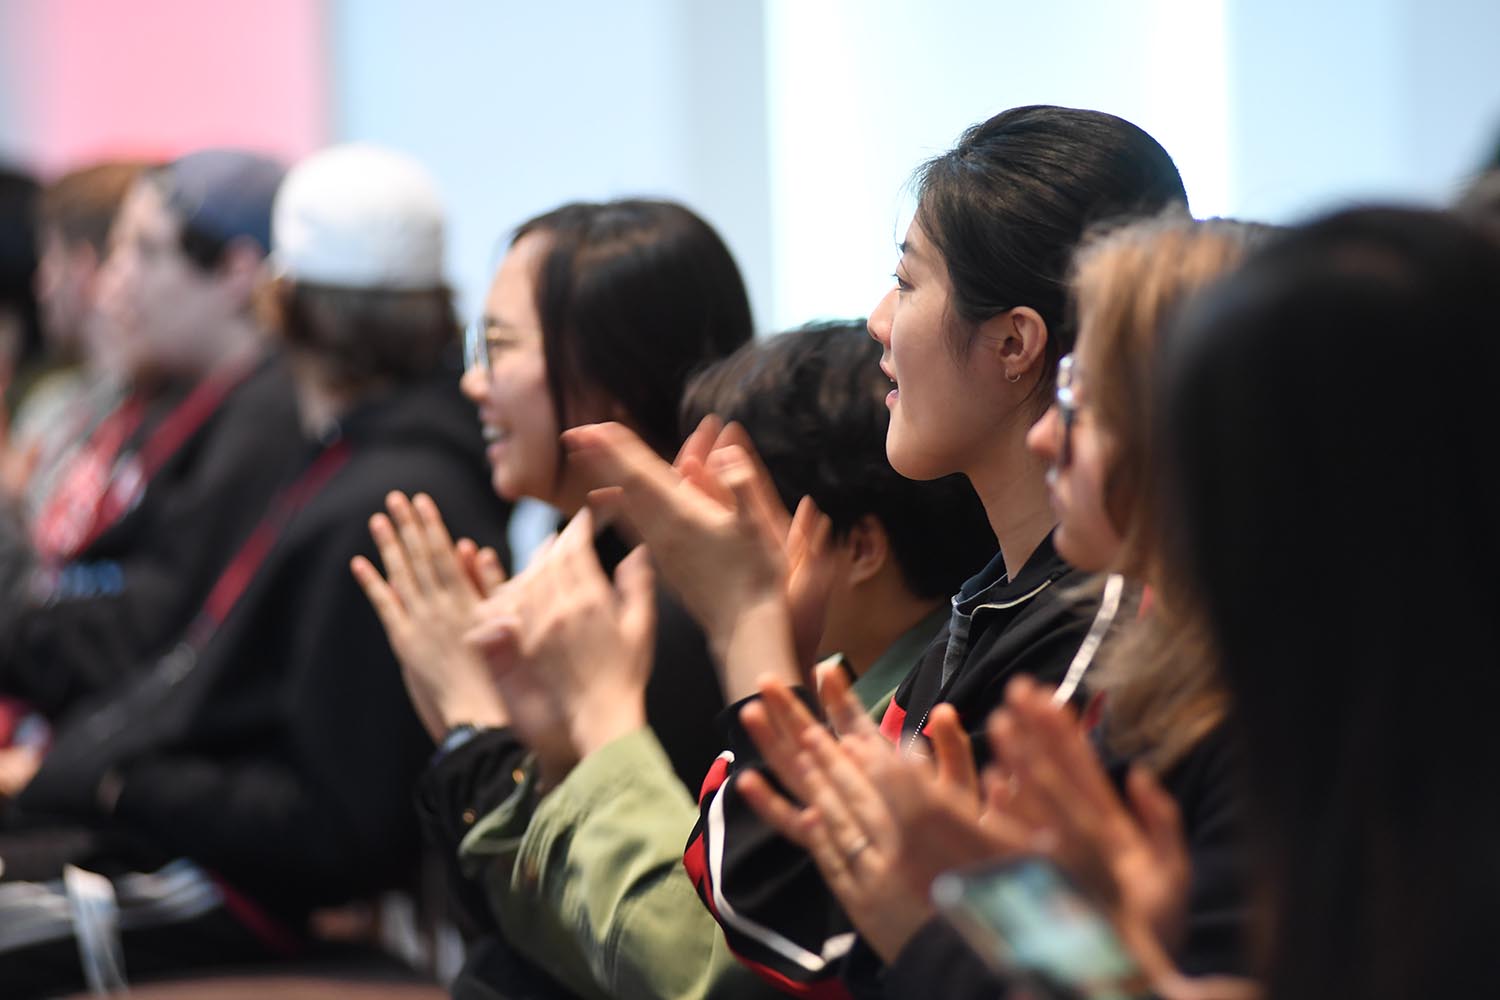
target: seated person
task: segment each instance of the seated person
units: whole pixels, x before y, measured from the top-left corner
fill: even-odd
[[[12,496],[23,499],[28,512],[34,513],[50,494],[59,467],[105,414],[117,406],[124,376],[117,359],[119,337],[100,306],[101,277],[111,227],[120,207],[146,165],[127,161],[109,161],[70,171],[43,188],[37,214],[38,258],[36,292],[42,334],[52,356],[52,367],[19,402],[9,438],[3,486]]]
[[[443,274],[443,221],[439,199],[425,171],[405,157],[370,147],[349,145],[315,154],[290,172],[275,202],[272,246],[281,274],[264,292],[293,371],[302,433],[300,455],[249,537],[236,551],[183,634],[154,663],[75,707],[60,721],[50,753],[16,796],[1,844],[0,926],[31,931],[2,939],[0,977],[13,997],[50,994],[195,965],[269,960],[304,948],[304,922],[312,909],[360,897],[406,879],[415,860],[419,836],[410,806],[411,787],[432,748],[403,691],[399,670],[377,620],[347,570],[353,556],[372,552],[364,522],[391,489],[437,497],[458,529],[479,540],[503,538],[505,508],[489,487],[479,432],[458,390],[454,316]],[[79,890],[106,903],[101,908],[69,909]],[[114,920],[83,922],[95,910],[117,914]],[[75,868],[98,874],[81,890]]]
[[[748,342],[753,334],[748,296],[731,252],[711,225],[683,205],[655,199],[561,205],[519,225],[490,285],[480,321],[470,328],[463,387],[485,431],[494,488],[502,497],[538,499],[570,518],[581,508],[589,485],[559,446],[559,429],[609,416],[627,423],[661,455],[675,454],[683,441],[677,412],[690,375]],[[428,771],[418,800],[428,839],[447,861],[459,923],[471,938],[488,938],[471,951],[493,971],[502,943],[482,891],[457,869],[458,846],[478,816],[491,812],[515,791],[514,773],[524,752],[480,660],[461,641],[478,594],[453,559],[448,542],[426,554],[425,534],[447,536],[431,503],[393,495],[387,516],[371,522],[391,586],[368,564],[355,565],[402,661],[412,699],[434,739],[441,741],[443,764]],[[712,722],[724,706],[701,630],[681,607],[664,593],[660,599],[654,672],[646,694],[648,718],[684,787],[695,789],[719,748]],[[600,560],[612,569],[633,544],[606,527],[594,541]]]
[[[300,455],[292,380],[254,315],[253,296],[269,248],[272,199],[284,173],[278,164],[244,152],[213,150],[194,153],[136,177],[114,222],[98,290],[112,345],[99,344],[100,362],[123,369],[129,390],[55,473],[52,488],[27,525],[35,565],[15,599],[21,609],[11,627],[0,633],[0,691],[19,697],[53,719],[143,664],[179,636]]]

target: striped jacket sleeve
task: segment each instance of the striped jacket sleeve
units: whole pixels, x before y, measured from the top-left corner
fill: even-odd
[[[737,779],[748,769],[757,769],[774,782],[752,741],[737,720],[743,700],[725,710],[728,745],[705,777],[699,797],[699,818],[688,844],[683,862],[701,899],[720,924],[732,951],[741,961],[786,993],[819,999],[849,997],[839,978],[843,962],[857,936],[808,853],[767,826],[737,792]],[[803,688],[796,693],[815,711],[812,695]]]

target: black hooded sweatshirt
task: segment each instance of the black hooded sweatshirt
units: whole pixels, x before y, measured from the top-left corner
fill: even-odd
[[[67,716],[40,771],[16,801],[23,813],[123,832],[148,855],[192,858],[271,916],[295,921],[312,909],[388,886],[410,873],[419,835],[410,807],[411,788],[432,748],[408,701],[395,659],[377,617],[349,571],[353,555],[375,556],[367,522],[390,490],[431,494],[454,534],[503,545],[506,506],[494,496],[472,407],[459,396],[455,372],[362,403],[323,441],[310,445],[268,512],[229,563],[181,641],[147,669]]]

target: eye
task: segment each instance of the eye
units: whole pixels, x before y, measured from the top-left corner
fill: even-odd
[[[898,291],[903,292],[908,292],[912,290],[912,286],[901,274],[898,269],[892,273],[892,277],[895,281]]]

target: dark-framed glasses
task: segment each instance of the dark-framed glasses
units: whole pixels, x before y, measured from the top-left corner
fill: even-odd
[[[1057,408],[1061,430],[1061,439],[1058,446],[1057,467],[1067,467],[1071,461],[1071,441],[1073,427],[1077,414],[1076,368],[1072,353],[1060,357],[1057,369],[1054,401]]]

